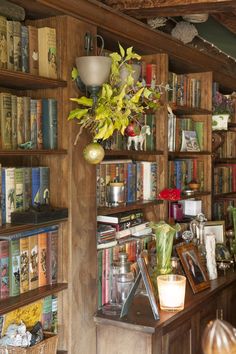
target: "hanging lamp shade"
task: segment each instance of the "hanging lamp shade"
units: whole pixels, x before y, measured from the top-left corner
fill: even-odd
[[[103,56],[84,56],[82,57],[77,57],[76,60],[76,64],[80,78],[86,86],[100,86],[108,80],[110,72],[111,64],[112,61],[111,58]]]

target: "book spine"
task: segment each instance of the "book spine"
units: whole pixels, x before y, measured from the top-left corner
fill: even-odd
[[[35,99],[31,99],[30,102],[30,139],[32,143],[32,148],[35,149],[37,148],[37,100]]]
[[[39,197],[39,204],[42,205],[49,204],[49,200],[50,194],[49,190],[50,186],[50,169],[47,167],[40,167],[40,178]]]
[[[157,163],[153,162],[152,161],[150,168],[151,166],[151,189],[150,194],[151,192],[151,197],[150,199],[152,200],[156,200],[157,198]]]
[[[42,123],[42,101],[41,99],[37,99],[37,147],[38,149],[42,149],[43,147],[43,140]]]
[[[58,332],[58,299],[57,295],[52,295],[52,319],[51,332],[57,334]]]
[[[0,104],[1,124],[1,133],[2,149],[8,150],[12,149],[12,122],[11,101],[11,94],[7,93],[1,93],[0,96]]]
[[[23,179],[24,173],[24,168],[15,168],[15,174],[14,178],[15,186],[15,211],[22,211],[24,203],[23,200],[24,194],[23,196],[23,191],[24,177]]]
[[[47,233],[41,233],[39,234],[38,235],[38,251],[39,275],[39,286],[43,286],[47,284],[47,264],[46,260],[47,252]]]
[[[7,241],[2,240],[1,242],[0,240],[0,298],[3,299],[8,297],[9,295],[9,242]]]
[[[6,224],[6,170],[7,169],[3,168],[1,170],[1,178],[2,184],[1,182],[2,187],[1,200],[1,210],[2,218],[1,216],[2,224]]]
[[[0,50],[1,48],[0,55],[0,68],[8,69],[7,68],[7,57],[8,59],[7,50],[7,21],[5,17],[1,16],[0,17],[0,29],[1,41]]]
[[[28,291],[29,291],[29,266],[30,262],[29,251],[29,237],[24,237],[26,238],[22,238],[19,240],[20,246],[20,293],[24,293]]]
[[[25,167],[23,170],[23,210],[28,210],[31,204],[32,194],[32,173],[31,168],[29,168]]]
[[[12,149],[15,150],[17,149],[17,96],[13,95],[11,95],[11,106],[12,124],[12,141],[11,146],[12,144]]]
[[[56,37],[56,31],[54,28],[44,27],[38,29],[38,40],[39,62],[39,75],[56,79],[57,77],[57,60]]]
[[[49,99],[43,98],[42,101],[42,109],[43,119],[42,123],[43,137],[43,145],[44,149],[56,149],[57,147],[57,102],[56,100],[51,98]]]
[[[5,198],[6,204],[5,202],[6,208],[6,223],[10,223],[11,221],[11,214],[15,209],[15,168],[6,168],[5,173]]]
[[[136,194],[136,165],[133,163],[128,163],[127,184],[127,202],[135,202]]]
[[[25,142],[24,137],[24,110],[23,101],[23,97],[21,97],[17,96],[17,145],[19,146]]]
[[[14,70],[16,71],[20,71],[22,70],[22,66],[21,47],[21,23],[18,21],[13,21],[13,39],[14,57]]]
[[[39,73],[39,64],[38,60],[39,56],[38,49],[38,30],[37,28],[32,26],[28,26],[29,38],[29,72],[34,75],[38,75]]]
[[[21,49],[22,67],[22,72],[29,72],[29,38],[28,27],[22,25],[21,28]]]
[[[47,242],[48,240],[47,247],[47,283],[49,284],[53,284],[57,283],[58,273],[58,230],[56,230],[48,233]]]
[[[11,21],[7,21],[7,69],[10,70],[14,70],[14,54],[13,37],[13,22]]]
[[[37,288],[38,286],[38,236],[36,235],[34,235],[29,237],[29,290],[32,290]]]
[[[45,297],[43,301],[43,305],[42,322],[42,326],[44,331],[49,331],[51,330],[52,322],[52,295],[48,295],[50,296]]]
[[[13,240],[9,241],[9,295],[12,296],[16,296],[20,294],[20,247],[19,240]]]
[[[28,96],[24,97],[23,98],[23,103],[24,121],[24,142],[29,142],[31,139],[31,135],[30,118],[30,97],[26,97]]]
[[[40,184],[40,168],[38,167],[33,167],[32,170],[32,202],[31,200],[32,206],[38,206],[40,202],[39,196]]]

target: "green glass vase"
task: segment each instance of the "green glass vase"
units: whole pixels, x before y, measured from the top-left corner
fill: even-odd
[[[156,274],[159,275],[163,275],[171,273],[172,269],[171,262],[171,257],[174,237],[175,233],[180,230],[180,228],[179,224],[173,225],[172,226],[164,222],[160,222],[152,225],[153,230],[154,229],[156,237],[156,245],[157,259],[157,263]]]

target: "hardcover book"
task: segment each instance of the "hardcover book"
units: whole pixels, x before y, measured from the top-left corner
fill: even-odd
[[[15,168],[15,174],[14,178],[15,186],[15,211],[22,211],[24,206],[23,200],[24,196],[23,194],[24,178],[24,168]]]
[[[57,283],[58,271],[58,229],[53,231],[48,232],[47,241],[47,283],[49,284],[53,284]]]
[[[5,17],[1,16],[0,17],[0,55],[0,68],[8,69],[7,68],[7,57],[8,59],[7,50],[7,21]]]
[[[24,137],[24,130],[25,132],[24,125],[24,112],[23,97],[21,97],[17,96],[17,144],[18,146],[24,143],[25,142]]]
[[[47,252],[47,233],[41,233],[39,234],[38,235],[38,252],[39,276],[39,286],[43,286],[47,284],[47,264],[46,260]]]
[[[39,204],[42,205],[49,204],[50,194],[49,190],[50,186],[50,168],[48,167],[40,167],[40,177],[39,196]]]
[[[0,109],[1,129],[1,137],[2,149],[4,150],[8,150],[12,149],[12,122],[11,101],[11,94],[2,92],[1,94],[0,92]]]
[[[0,297],[1,299],[6,298],[9,296],[9,242],[6,240],[0,240]]]
[[[52,295],[48,296],[43,299],[43,305],[42,322],[42,326],[44,331],[49,331],[51,330],[52,322]]]
[[[37,99],[37,147],[38,149],[42,149],[43,147],[43,140],[42,123],[42,101],[41,99]]]
[[[38,237],[37,235],[33,235],[29,237],[29,291],[38,287]]]
[[[33,167],[32,170],[32,206],[36,206],[37,207],[40,203],[39,191],[40,189],[40,168],[38,167]]]
[[[11,95],[11,107],[12,125],[12,149],[15,150],[17,149],[17,96],[13,95]]]
[[[38,39],[39,61],[39,75],[47,77],[56,79],[57,77],[57,61],[56,38],[56,29],[48,27],[38,28]]]
[[[24,238],[20,238],[19,243],[20,241],[20,293],[23,293],[29,291],[29,237],[22,237]]]
[[[14,70],[17,71],[21,71],[22,69],[21,44],[21,23],[18,21],[13,21],[13,39],[14,57]]]
[[[12,70],[14,70],[14,54],[13,37],[13,21],[7,21],[7,69]]]
[[[26,167],[24,168],[23,169],[23,210],[28,210],[31,204],[32,194],[32,173],[31,168],[27,167]]]
[[[200,150],[199,144],[198,143],[196,131],[192,131],[184,130],[182,132],[182,139],[181,150],[179,151],[199,152]]]
[[[32,26],[28,26],[29,40],[29,72],[34,75],[38,75],[39,71],[39,62],[38,43],[38,30],[37,28]]]
[[[42,114],[43,118],[42,120],[43,142],[43,148],[46,149],[57,149],[57,102],[55,99],[51,98],[43,98],[42,101]]]
[[[35,149],[37,148],[37,99],[31,99],[30,102],[30,133],[31,137],[30,139],[32,143],[32,148]]]
[[[30,97],[25,96],[24,98],[23,96],[23,103],[24,121],[24,142],[29,142],[31,139],[31,134],[30,117]]]
[[[52,320],[51,331],[56,334],[58,333],[58,299],[57,295],[54,295],[53,293],[52,298]]]
[[[10,223],[11,221],[11,214],[15,209],[15,171],[14,173],[15,168],[3,168],[2,171],[2,221],[5,225],[5,223]]]
[[[29,36],[28,27],[23,25],[21,27],[21,49],[22,67],[22,72],[29,72]]]
[[[15,239],[13,240],[9,240],[9,295],[12,296],[16,296],[20,294],[20,246],[19,239]]]

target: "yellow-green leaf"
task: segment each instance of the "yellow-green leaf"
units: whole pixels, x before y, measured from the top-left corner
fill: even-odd
[[[76,109],[72,111],[71,111],[68,117],[68,120],[70,120],[74,118],[79,119],[80,119],[85,115],[88,113],[88,109]]]
[[[95,135],[94,139],[98,140],[99,139],[103,139],[104,136],[107,130],[107,123],[105,123],[103,127],[99,129],[98,133]]]
[[[78,75],[78,71],[76,67],[73,67],[71,74],[72,79],[73,81],[77,79]]]
[[[70,100],[87,107],[92,107],[93,105],[93,100],[92,98],[88,98],[84,96],[83,96],[79,98],[71,98]]]
[[[117,62],[121,60],[121,56],[116,52],[115,53],[111,53],[110,56],[111,57],[113,61]]]
[[[133,103],[138,103],[140,99],[140,97],[144,89],[145,88],[140,88],[142,89],[139,89],[137,93],[132,97],[130,101]]]
[[[125,56],[125,52],[124,49],[120,44],[119,42],[119,47],[121,56],[124,57]]]

